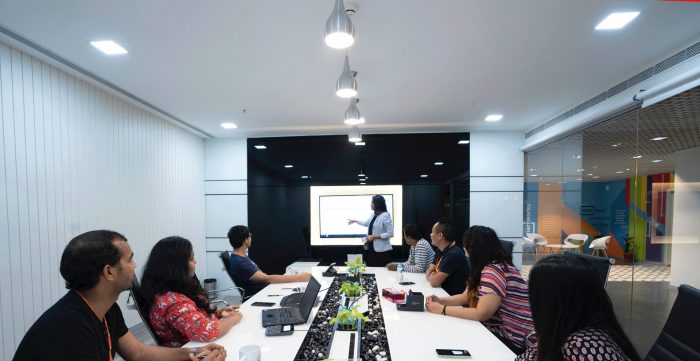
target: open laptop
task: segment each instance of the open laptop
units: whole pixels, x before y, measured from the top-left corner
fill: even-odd
[[[278,325],[299,324],[304,324],[307,320],[321,287],[320,283],[313,277],[311,277],[306,287],[304,294],[300,303],[280,308],[262,310],[262,323],[263,327]]]

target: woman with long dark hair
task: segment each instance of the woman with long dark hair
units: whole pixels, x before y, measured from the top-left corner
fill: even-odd
[[[529,275],[529,293],[537,339],[535,344],[527,349],[526,353],[517,358],[518,361],[526,360],[531,361],[585,361],[592,354],[595,360],[634,361],[640,360],[639,356],[617,320],[611,301],[604,288],[602,281],[593,266],[586,260],[564,254],[557,254],[542,259],[534,266]]]
[[[208,342],[224,334],[240,321],[243,315],[232,307],[216,310],[211,310],[207,295],[194,277],[196,262],[190,240],[175,236],[162,239],[154,246],[145,265],[141,283],[141,292],[149,304],[147,314],[156,333],[166,346],[179,347],[190,341]]]
[[[506,252],[494,230],[483,226],[472,226],[464,233],[463,248],[469,258],[470,272],[465,292],[457,295],[442,298],[432,295],[426,299],[426,308],[431,312],[451,316],[480,321],[517,355],[525,351],[525,337],[533,330],[533,326],[529,302],[527,285],[513,264],[511,254]]]
[[[387,209],[385,198],[380,195],[374,195],[371,201],[372,216],[363,222],[358,220],[348,219],[348,224],[356,223],[368,227],[368,234],[365,238],[366,262],[368,266],[375,267],[383,267],[390,263],[392,247],[390,243],[390,238],[393,237],[393,221]]]

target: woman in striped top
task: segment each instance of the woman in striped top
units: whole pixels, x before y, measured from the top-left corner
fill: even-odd
[[[469,258],[471,266],[466,291],[462,294],[442,298],[432,295],[426,301],[426,307],[430,312],[473,320],[481,321],[486,327],[515,353],[520,355],[525,349],[525,337],[534,330],[529,302],[527,285],[512,262],[512,255],[504,250],[494,230],[483,226],[473,226],[464,233],[463,246]]]
[[[435,253],[432,247],[422,236],[419,227],[415,224],[408,224],[403,227],[403,236],[406,243],[410,245],[410,251],[408,260],[402,263],[404,271],[415,273],[425,273],[429,265],[434,261]],[[398,267],[398,263],[390,263],[385,267],[392,271],[396,271]]]

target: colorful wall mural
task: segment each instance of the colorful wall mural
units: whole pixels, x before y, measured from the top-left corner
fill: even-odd
[[[617,180],[597,182],[527,182],[525,186],[524,207],[524,234],[530,232],[538,233],[546,237],[550,243],[561,243],[566,236],[573,233],[584,233],[589,235],[589,240],[584,246],[585,252],[590,253],[589,244],[595,238],[610,235],[611,239],[607,251],[608,256],[622,259],[627,248],[625,240],[630,239],[634,258],[639,261],[669,262],[670,250],[662,241],[667,232],[666,225],[671,221],[673,175],[668,173]]]

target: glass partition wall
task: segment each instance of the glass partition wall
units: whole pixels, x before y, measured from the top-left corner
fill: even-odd
[[[538,258],[562,251],[584,252],[614,259],[606,288],[614,304],[619,318],[642,357],[647,353],[662,329],[676,295],[677,286],[684,283],[700,289],[700,270],[697,265],[700,255],[698,211],[700,206],[700,86],[646,108],[637,107],[576,133],[526,152],[525,157],[525,182],[523,235],[535,243],[534,247],[523,249],[523,273],[525,277]]]

